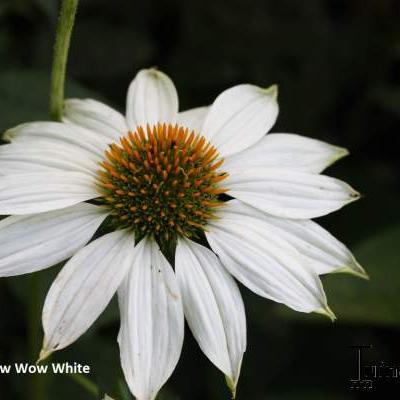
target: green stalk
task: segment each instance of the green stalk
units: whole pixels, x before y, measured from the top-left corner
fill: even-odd
[[[41,293],[40,276],[37,274],[32,274],[29,278],[29,289],[28,320],[28,334],[29,354],[29,358],[31,362],[35,361],[40,350],[41,342],[41,326],[40,322],[41,308]],[[48,377],[40,374],[33,374],[30,380],[30,394],[29,398],[33,400],[47,400],[47,383]]]
[[[69,374],[68,376],[87,391],[88,393],[92,395],[97,399],[100,393],[98,387],[90,380],[84,376],[80,374]]]
[[[75,16],[79,0],[63,0],[60,13],[56,34],[51,80],[50,97],[50,115],[53,120],[57,121],[61,121],[64,96],[64,91],[67,61],[70,44],[71,35],[74,24]]]
[[[62,116],[62,110],[64,98],[64,91],[66,67],[71,36],[78,4],[78,0],[63,0],[57,25],[51,78],[50,99],[50,116],[52,120],[60,121]],[[28,334],[29,356],[31,361],[35,361],[40,350],[41,326],[41,309],[42,305],[41,286],[40,276],[36,274],[32,274],[29,281],[28,330]],[[31,400],[48,400],[47,383],[48,379],[45,375],[35,374],[31,378],[28,396]]]

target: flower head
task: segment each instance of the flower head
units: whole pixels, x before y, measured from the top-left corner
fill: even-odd
[[[44,341],[41,357],[72,344],[95,321],[117,291],[121,315],[119,340],[122,366],[131,391],[138,400],[152,400],[171,374],[179,358],[183,341],[184,317],[204,353],[226,376],[230,389],[235,393],[246,345],[246,330],[244,306],[235,278],[256,293],[302,312],[320,312],[332,317],[319,276],[324,273],[345,271],[362,276],[366,275],[347,248],[311,219],[330,213],[358,198],[358,193],[343,182],[320,174],[327,166],[347,154],[347,150],[294,134],[277,133],[265,135],[274,124],[278,114],[276,86],[264,89],[251,85],[237,85],[219,95],[212,105],[178,113],[178,97],[172,81],[162,72],[152,69],[140,71],[129,87],[125,117],[106,105],[93,100],[67,100],[63,123],[35,122],[21,125],[7,131],[4,136],[11,143],[0,148],[0,214],[12,214],[0,222],[0,276],[6,276],[34,272],[68,259],[49,291],[43,311]],[[87,244],[104,220],[109,232]]]
[[[139,126],[134,133],[130,132],[120,139],[119,144],[112,144],[106,154],[107,161],[102,162],[98,181],[103,197],[103,201],[112,211],[115,226],[134,229],[135,237],[139,239],[146,235],[156,238],[158,242],[165,242],[175,238],[179,235],[189,237],[197,236],[198,231],[204,229],[208,219],[214,215],[214,210],[223,204],[217,196],[227,190],[218,185],[226,178],[227,174],[218,170],[224,160],[219,158],[217,150],[201,136],[194,131],[182,126],[160,123],[151,127],[147,125],[146,130]]]

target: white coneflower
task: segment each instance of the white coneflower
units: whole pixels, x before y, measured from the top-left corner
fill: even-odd
[[[128,89],[126,118],[114,110],[94,100],[67,100],[64,122],[36,122],[20,125],[6,132],[5,138],[12,143],[0,148],[0,214],[10,216],[0,222],[0,275],[7,276],[37,271],[69,258],[48,293],[43,311],[44,341],[41,358],[70,344],[86,331],[104,309],[118,289],[122,324],[119,337],[122,365],[129,387],[138,400],[151,400],[170,376],[180,356],[184,333],[184,315],[203,352],[226,376],[231,390],[235,392],[246,344],[246,330],[244,306],[234,277],[257,294],[284,304],[298,311],[325,313],[332,317],[318,274],[344,270],[360,275],[365,274],[346,247],[310,219],[331,213],[360,196],[342,181],[319,174],[323,169],[348,153],[344,149],[293,134],[267,134],[278,116],[277,87],[264,89],[248,84],[235,86],[222,93],[211,106],[178,113],[178,97],[172,81],[162,72],[152,69],[140,71]],[[107,216],[111,232],[86,245]]]

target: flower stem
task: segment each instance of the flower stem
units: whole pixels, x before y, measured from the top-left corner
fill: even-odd
[[[97,386],[89,379],[82,375],[78,374],[69,374],[68,376],[87,391],[88,393],[92,395],[97,399],[99,395],[99,390]]]
[[[75,16],[79,0],[63,0],[57,27],[56,34],[51,80],[50,99],[50,115],[53,120],[57,121],[61,120],[64,97],[64,91],[66,68],[72,30],[74,24]]]
[[[37,274],[32,274],[29,278],[29,295],[28,314],[29,312],[28,321],[28,334],[29,354],[29,358],[31,362],[35,361],[39,353],[41,342],[40,344],[41,332],[40,318],[41,308],[41,299],[40,292],[41,294],[40,276]],[[47,377],[40,374],[33,374],[30,380],[30,391],[32,400],[47,400]]]
[[[61,120],[64,95],[64,88],[66,69],[70,40],[78,3],[79,0],[63,0],[57,26],[51,79],[50,98],[50,115],[52,119],[57,121]],[[40,350],[41,324],[40,325],[41,303],[41,280],[39,274],[31,274],[29,281],[28,330],[28,336],[29,356],[31,361],[35,361]],[[47,387],[47,380],[45,376],[40,374],[35,374],[31,377],[30,384],[30,398],[33,400],[45,400],[48,398]]]

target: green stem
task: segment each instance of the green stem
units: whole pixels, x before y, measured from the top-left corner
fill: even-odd
[[[64,91],[66,68],[72,30],[74,24],[75,16],[79,0],[63,0],[60,13],[56,34],[51,80],[50,99],[50,115],[53,120],[57,121],[61,121],[64,96]]]
[[[53,120],[61,120],[64,95],[64,87],[67,61],[71,35],[78,3],[79,0],[62,0],[61,9],[57,27],[54,50],[54,54],[51,78],[50,99],[50,115]],[[41,282],[39,274],[32,274],[29,279],[28,332],[29,358],[33,362],[36,360],[40,350],[41,326],[40,320],[41,310]],[[30,399],[35,400],[45,400],[48,398],[47,387],[47,380],[46,376],[39,374],[34,374],[30,381]]]
[[[41,326],[40,322],[41,306],[41,293],[40,276],[37,274],[32,274],[29,278],[29,295],[28,314],[29,312],[28,321],[28,333],[29,357],[31,362],[35,362],[39,353],[41,344],[40,340],[41,336]],[[31,376],[30,385],[30,398],[33,400],[46,400],[47,396],[47,377],[40,374],[35,374]]]
[[[87,391],[88,393],[92,395],[96,398],[98,398],[99,394],[99,390],[97,386],[90,380],[84,376],[79,374],[69,374],[68,376]]]

